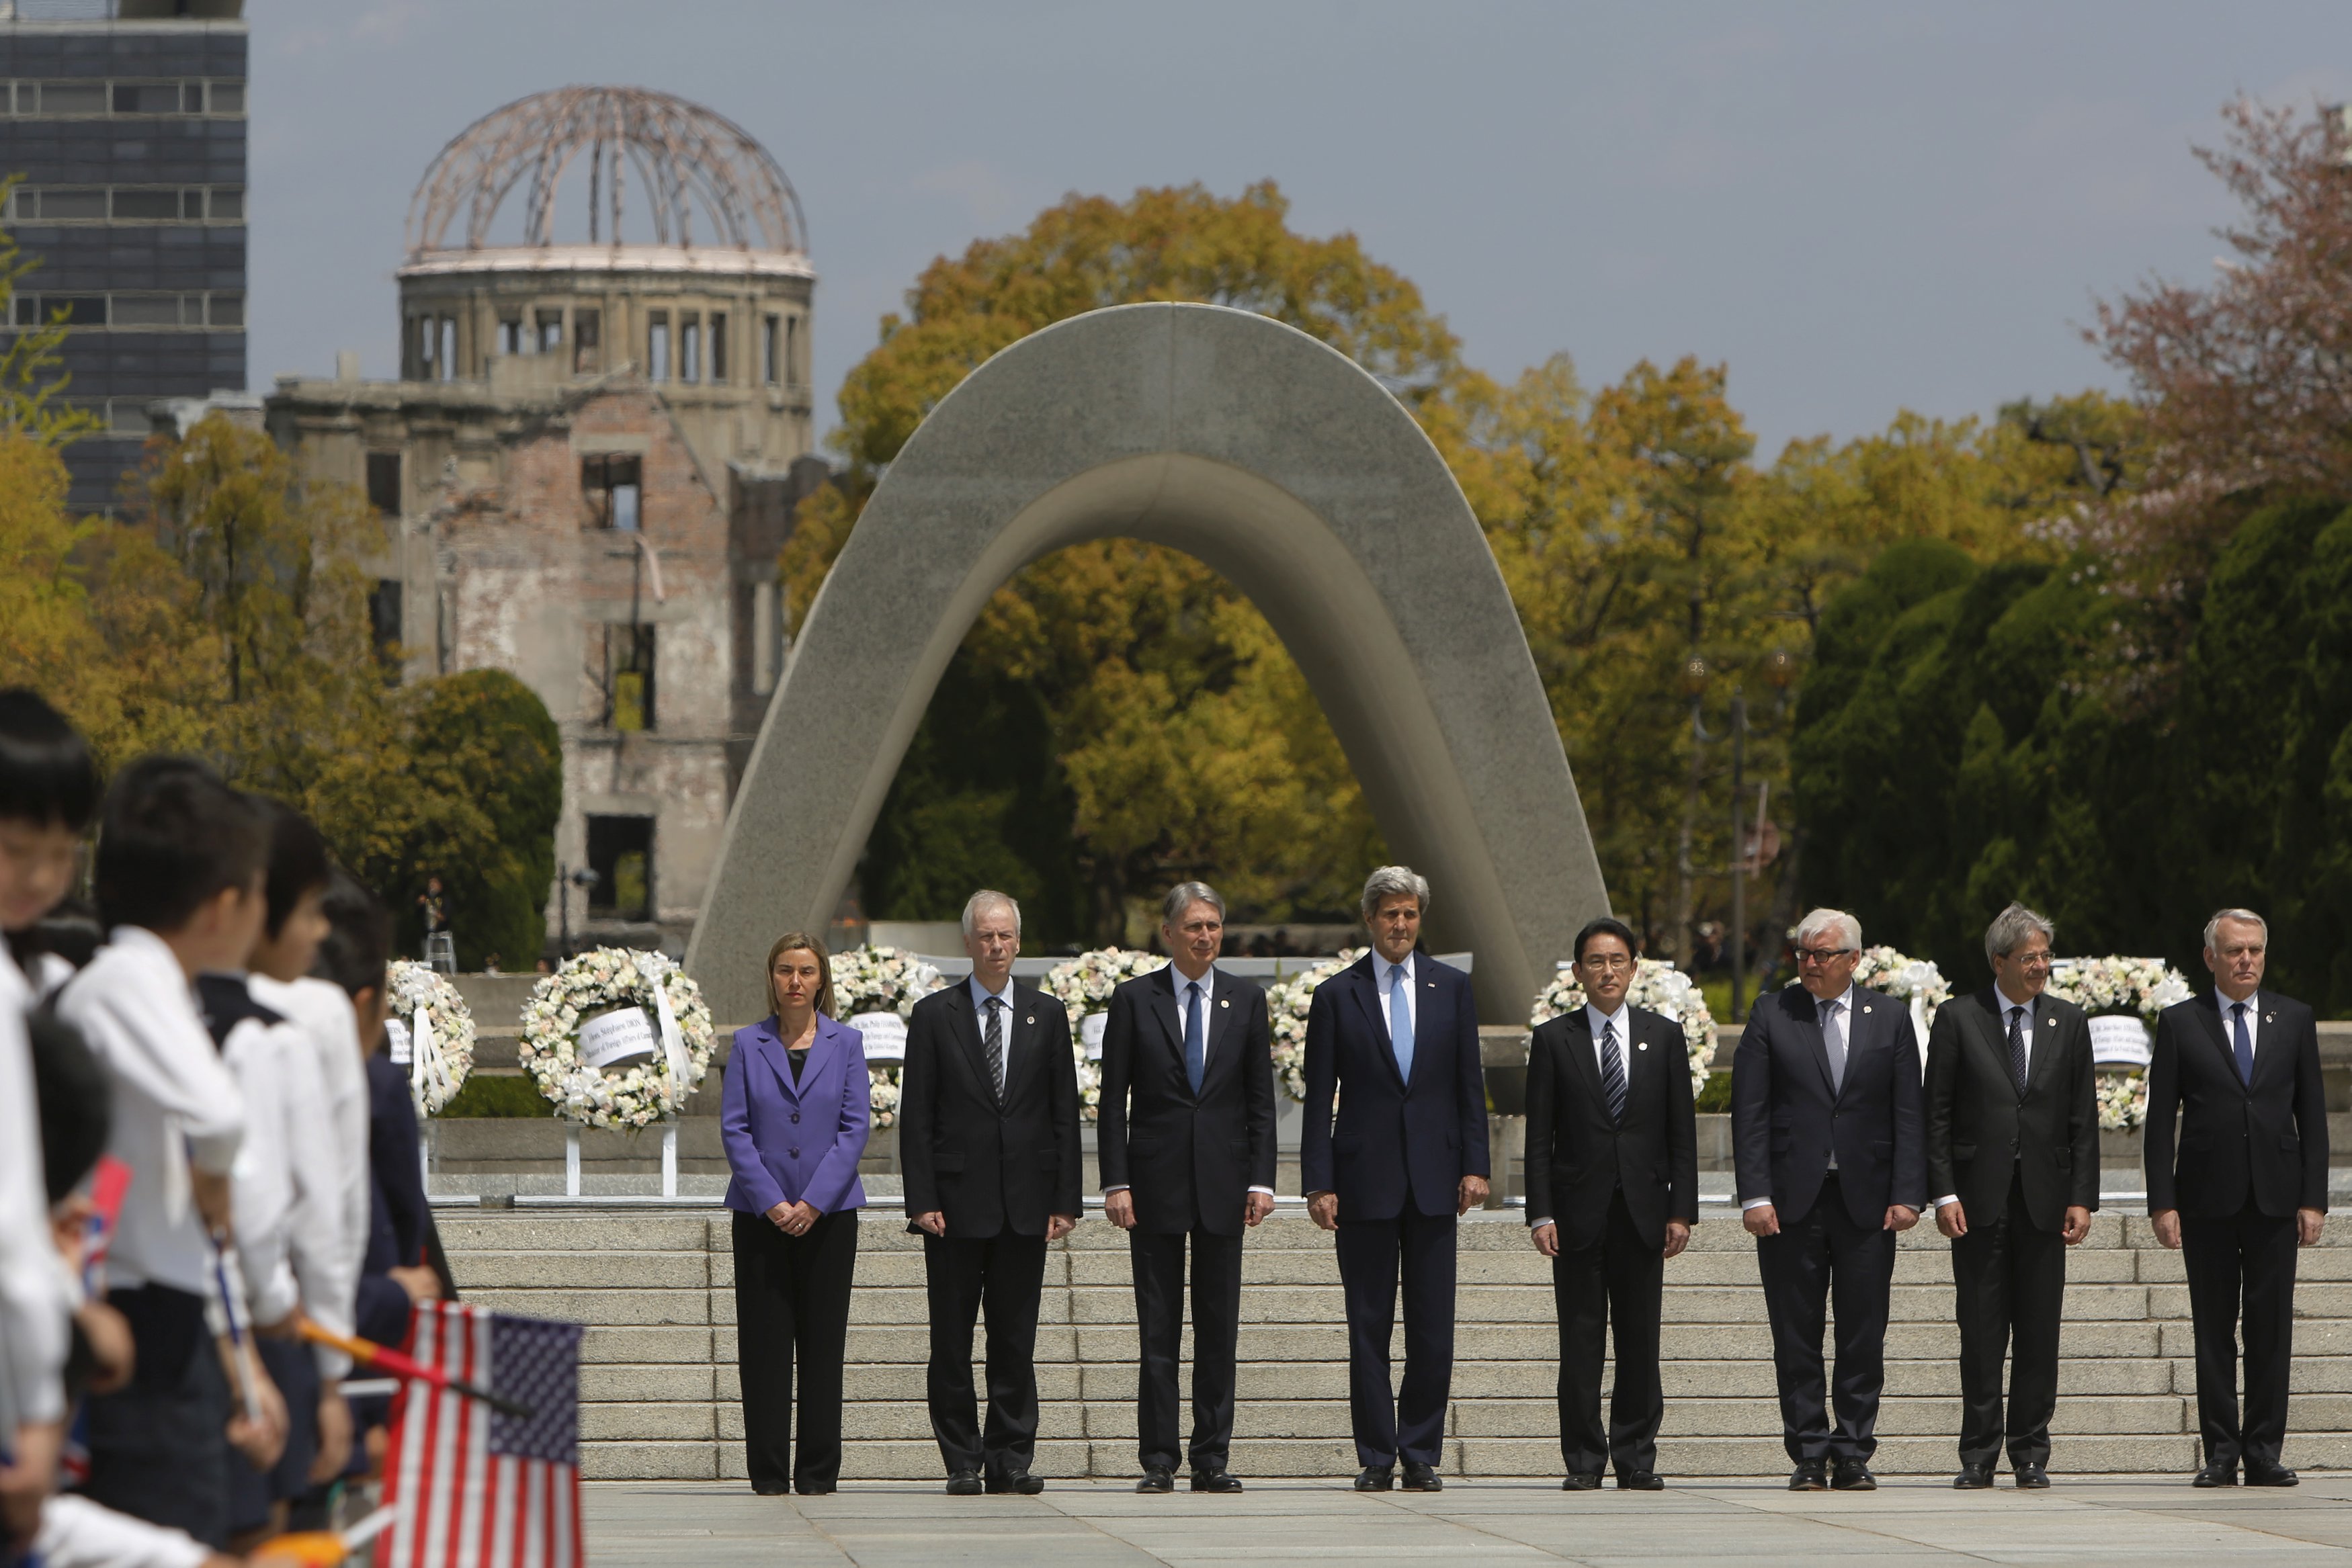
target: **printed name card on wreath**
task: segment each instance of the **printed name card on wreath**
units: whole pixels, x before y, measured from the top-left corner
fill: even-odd
[[[642,1007],[623,1007],[583,1021],[579,1030],[580,1059],[591,1067],[606,1071],[652,1058],[660,1042],[652,1019]]]
[[[537,982],[522,1012],[519,1059],[560,1117],[586,1127],[638,1129],[677,1115],[707,1072],[714,1032],[709,1012],[696,982],[662,953],[604,947],[582,953]]]
[[[908,1021],[894,1009],[856,1013],[845,1020],[852,1027],[859,1030],[863,1038],[864,1052],[868,1062],[904,1061],[908,1033]]]

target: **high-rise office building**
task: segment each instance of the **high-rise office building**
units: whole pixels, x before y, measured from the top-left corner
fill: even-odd
[[[115,506],[121,476],[139,463],[152,400],[243,389],[247,383],[247,26],[237,0],[0,0],[0,175],[20,176],[4,217],[37,269],[18,284],[10,329],[66,318],[67,398],[96,412],[107,429],[67,448],[74,507],[90,512]]]

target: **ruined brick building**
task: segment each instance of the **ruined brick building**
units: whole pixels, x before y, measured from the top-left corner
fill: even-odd
[[[379,636],[397,643],[412,676],[491,666],[510,670],[541,696],[563,734],[565,789],[548,931],[682,950],[718,852],[727,812],[789,638],[777,598],[776,564],[796,503],[829,474],[811,451],[810,308],[814,278],[798,202],[776,162],[745,131],[699,106],[639,89],[571,88],[524,99],[480,120],[445,148],[415,193],[399,279],[401,379],[363,382],[347,353],[331,379],[280,376],[267,402],[268,427],[306,474],[362,488],[384,521],[375,605]],[[584,234],[559,235],[560,217],[585,214]]]

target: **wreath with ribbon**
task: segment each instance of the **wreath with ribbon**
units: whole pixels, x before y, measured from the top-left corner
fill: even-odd
[[[1717,1050],[1715,1021],[1696,983],[1669,962],[1644,957],[1637,959],[1635,975],[1628,989],[1626,1002],[1660,1014],[1676,1023],[1685,1040],[1687,1066],[1695,1095],[1705,1086]],[[1563,961],[1554,980],[1539,994],[1530,1011],[1529,1028],[1585,1007],[1588,998],[1570,965]]]
[[[835,1017],[854,1026],[860,1016],[890,1012],[902,1020],[909,1018],[916,1001],[948,984],[937,967],[913,954],[890,946],[864,945],[832,954],[829,963]],[[880,1130],[896,1125],[901,1092],[901,1065],[887,1061],[868,1061],[871,1126]]]
[[[469,1009],[456,987],[440,972],[415,960],[396,959],[387,967],[388,1031],[393,1039],[392,1061],[406,1065],[413,1103],[420,1118],[437,1115],[462,1089],[472,1070],[476,1030]]]
[[[1087,1019],[1107,1012],[1112,990],[1128,979],[1156,972],[1170,963],[1165,955],[1113,947],[1088,951],[1051,968],[1042,988],[1060,1001],[1068,1014],[1083,1121],[1092,1122],[1097,1119],[1100,1096],[1099,1024],[1094,1026],[1095,1047],[1088,1048]]]
[[[1319,986],[1361,958],[1369,948],[1352,948],[1276,983],[1267,988],[1272,1057],[1279,1085],[1290,1101],[1303,1103],[1305,1096],[1304,1050],[1312,996]]]
[[[714,1036],[710,1014],[696,982],[665,954],[601,946],[578,955],[537,982],[522,1011],[519,1058],[559,1117],[589,1127],[637,1129],[677,1115],[707,1072]]]

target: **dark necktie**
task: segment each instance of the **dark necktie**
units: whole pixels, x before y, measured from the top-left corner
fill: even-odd
[[[2250,1085],[2253,1056],[2252,1041],[2245,1018],[2247,1004],[2243,1002],[2232,1003],[2235,1060],[2242,1082]]]
[[[2009,1047],[2012,1074],[2020,1095],[2025,1092],[2028,1058],[2022,1023],[2026,1009],[2013,1006],[2010,1011]]]
[[[1187,986],[1188,1000],[1184,1029],[1185,1067],[1190,1086],[1197,1098],[1203,1082],[1205,1063],[1205,1045],[1202,988],[1199,981],[1190,981]]]
[[[1605,1023],[1601,1044],[1601,1071],[1602,1085],[1613,1122],[1622,1123],[1627,1094],[1627,1086],[1622,1052],[1613,1019]]]
[[[991,996],[987,1000],[988,1018],[984,1038],[984,1048],[997,1101],[1002,1105],[1005,1094],[1006,1073],[1002,998]]]
[[[1824,1043],[1830,1067],[1833,1093],[1841,1092],[1847,1055],[1846,1043],[1838,1023],[1843,1004],[1832,1001],[1822,1005]]]

